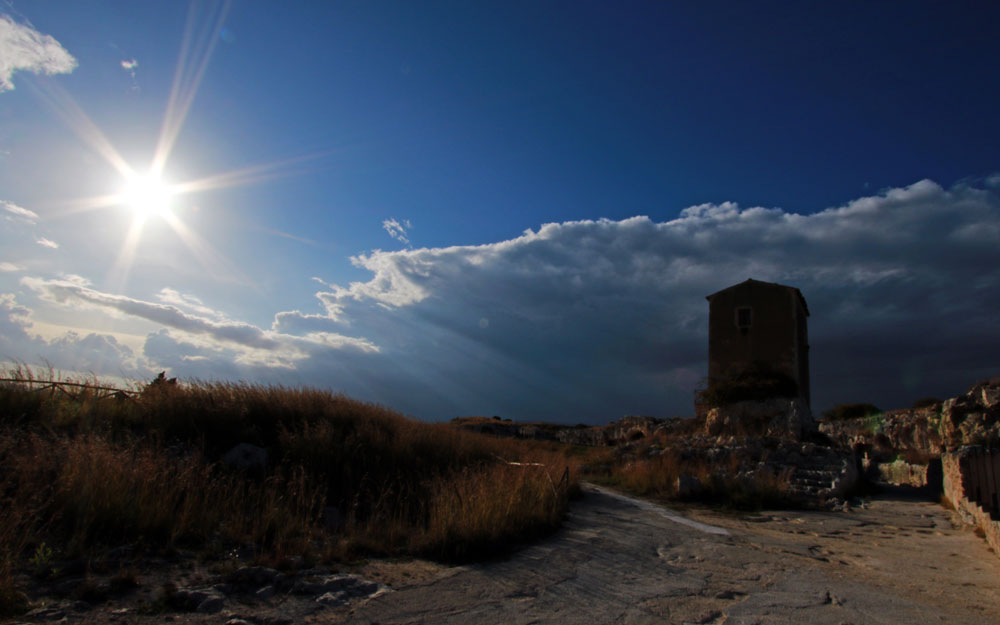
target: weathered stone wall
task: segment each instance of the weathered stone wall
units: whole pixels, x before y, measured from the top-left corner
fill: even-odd
[[[703,433],[708,436],[738,435],[747,436],[764,436],[784,438],[800,439],[805,432],[815,428],[811,413],[807,403],[801,399],[785,399],[777,398],[765,401],[746,401],[708,410],[704,420]]]
[[[891,460],[900,453],[906,453],[911,462],[914,457],[937,458],[943,452],[953,452],[965,445],[997,446],[1000,441],[1000,375],[986,382],[977,384],[964,394],[937,405],[920,408],[889,411],[873,417],[833,421],[825,420],[820,422],[819,429],[838,445],[867,452],[879,461]]]
[[[800,291],[793,287],[749,279],[708,296],[709,306],[709,365],[708,374],[710,382],[721,381],[745,369],[755,362],[762,362],[792,378],[799,387],[800,398],[809,403],[808,339],[806,318],[809,313]],[[737,310],[742,308],[750,309],[750,326],[742,327],[737,326]]]
[[[1000,509],[997,505],[999,493],[1000,477],[1000,449],[986,449],[976,446],[966,446],[955,452],[942,454],[943,483],[945,495],[954,506],[965,522],[975,525],[983,531],[986,539],[996,554],[1000,555]]]
[[[939,461],[933,460],[927,463],[913,464],[900,459],[891,462],[877,463],[877,479],[881,482],[898,486],[910,486],[920,488],[928,487],[937,489],[941,488],[941,466]]]

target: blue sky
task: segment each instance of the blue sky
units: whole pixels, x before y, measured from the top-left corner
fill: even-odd
[[[750,277],[798,286],[809,301],[814,410],[842,401],[870,401],[891,409],[928,395],[950,396],[998,370],[1000,278],[1000,126],[995,110],[1000,44],[992,31],[1000,11],[983,3],[518,3],[232,3],[6,2],[0,13],[0,359],[142,380],[164,369],[178,377],[324,386],[434,421],[468,413],[596,424],[627,414],[691,415],[692,390],[707,372],[707,294]],[[154,165],[161,180],[158,213],[124,191]]]

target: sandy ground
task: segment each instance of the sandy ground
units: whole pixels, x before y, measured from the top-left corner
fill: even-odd
[[[1000,622],[1000,559],[949,511],[936,503],[892,496],[873,499],[867,507],[844,512],[784,511],[745,516],[725,515],[696,507],[679,512],[587,485],[585,496],[574,503],[565,527],[550,538],[522,550],[506,560],[455,568],[421,561],[373,561],[351,571],[388,585],[393,591],[333,609],[299,597],[278,595],[265,601],[227,601],[224,611],[216,614],[173,613],[145,616],[114,602],[81,613],[68,613],[63,623],[201,623],[216,624],[287,625],[294,623],[401,624],[661,623],[740,624],[994,624]]]

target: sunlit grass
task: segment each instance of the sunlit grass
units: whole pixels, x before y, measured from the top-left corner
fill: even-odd
[[[260,561],[273,562],[291,554],[311,559],[352,558],[367,554],[415,555],[450,560],[466,560],[496,553],[557,528],[577,480],[573,462],[552,446],[531,442],[494,438],[408,419],[386,408],[320,390],[219,383],[155,386],[126,400],[79,388],[70,393],[26,385],[35,374],[22,367],[3,375],[20,381],[0,384],[0,611],[13,614],[21,608],[13,579],[41,546],[52,551],[51,559],[93,559],[126,542],[145,554],[181,548],[212,558],[236,547],[251,548]],[[267,449],[269,460],[263,472],[241,473],[219,461],[228,450],[243,442]]]

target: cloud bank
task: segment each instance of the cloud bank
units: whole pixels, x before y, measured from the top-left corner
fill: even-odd
[[[546,224],[513,239],[485,245],[370,252],[351,259],[371,277],[342,287],[321,281],[317,311],[278,311],[268,330],[232,320],[193,297],[164,288],[156,303],[102,293],[76,281],[23,278],[21,283],[50,301],[145,319],[163,328],[147,337],[143,358],[180,376],[241,378],[327,386],[431,420],[478,413],[569,422],[604,422],[624,414],[685,415],[692,413],[692,391],[707,370],[707,294],[751,277],[798,286],[809,303],[814,410],[843,401],[871,401],[886,408],[903,406],[922,396],[955,394],[979,378],[997,373],[1000,334],[995,311],[1000,309],[1000,194],[988,185],[963,183],[948,189],[926,180],[807,215],[730,203],[693,205],[673,220],[657,223],[645,217]]]
[[[68,53],[56,39],[49,35],[42,34],[30,27],[16,23],[7,15],[0,14],[0,92],[15,89],[11,78],[16,71],[29,71],[39,74],[55,74],[72,72],[77,64],[76,59]]]
[[[61,336],[47,340],[31,332],[31,309],[19,304],[13,294],[0,294],[0,361],[16,361],[32,364],[50,364],[64,371],[72,371],[103,376],[117,376],[134,379],[147,379],[151,372],[129,347],[119,343],[115,337],[105,334],[68,332]]]

